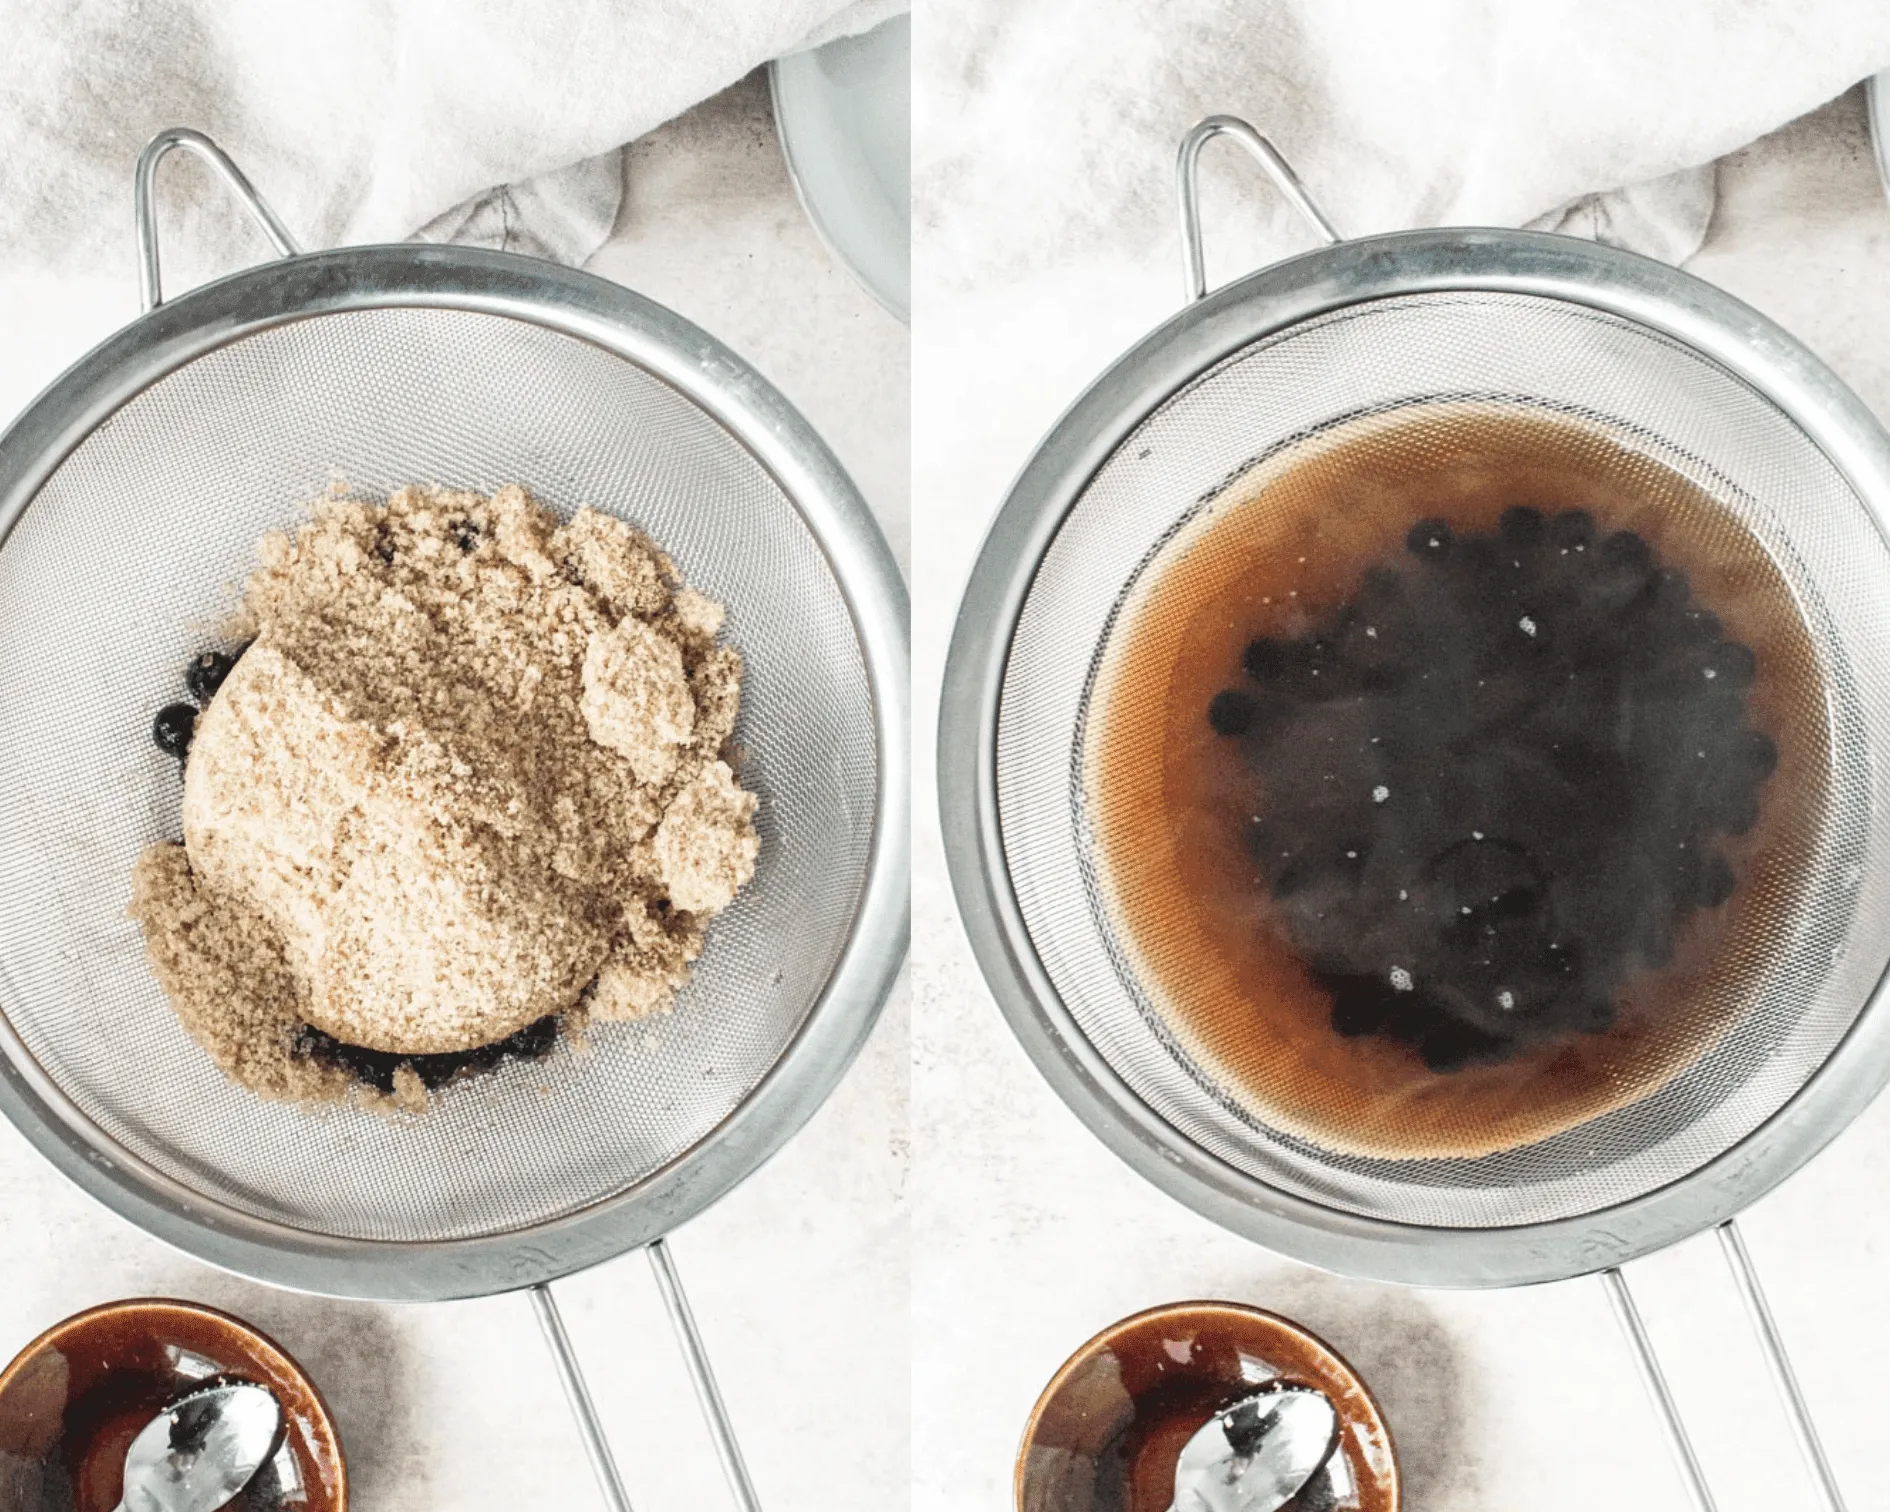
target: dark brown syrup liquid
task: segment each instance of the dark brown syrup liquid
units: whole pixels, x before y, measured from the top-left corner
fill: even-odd
[[[1243,1105],[1273,1125],[1347,1153],[1393,1158],[1480,1155],[1534,1141],[1642,1097],[1693,1062],[1739,1014],[1798,897],[1825,807],[1829,753],[1818,659],[1790,589],[1763,548],[1716,499],[1667,466],[1587,422],[1467,401],[1351,421],[1253,467],[1165,545],[1132,590],[1105,652],[1086,736],[1086,798],[1104,890],[1133,967],[1186,1051]],[[1258,759],[1247,700],[1273,698],[1287,674],[1313,676],[1312,644],[1364,632],[1373,592],[1420,583],[1432,537],[1493,553],[1531,521],[1560,537],[1530,549],[1634,555],[1702,627],[1702,676],[1718,655],[1748,688],[1703,762],[1715,771],[1752,754],[1739,814],[1691,835],[1704,852],[1680,902],[1624,903],[1626,850],[1580,844],[1516,805],[1523,778],[1478,782],[1475,750],[1386,801],[1427,802],[1465,830],[1462,846],[1436,852],[1464,874],[1466,906],[1520,909],[1544,877],[1500,860],[1560,849],[1587,870],[1558,880],[1563,903],[1611,926],[1590,931],[1592,945],[1631,935],[1534,1034],[1505,1035],[1494,975],[1450,1032],[1401,1008],[1416,996],[1372,987],[1411,937],[1394,910],[1439,901],[1421,892],[1437,871],[1366,878],[1375,788],[1361,786],[1353,807],[1323,797],[1320,782],[1359,782],[1378,757],[1364,745],[1387,734],[1353,711],[1406,720],[1407,745],[1426,739],[1424,699],[1332,699],[1266,762]],[[1308,896],[1300,860],[1328,850],[1357,862],[1360,878],[1320,875]],[[1645,776],[1649,761],[1627,762],[1628,736],[1597,728],[1593,756]],[[1624,789],[1623,805],[1658,811],[1661,794]],[[1460,677],[1462,701],[1485,697],[1482,682]],[[1332,741],[1336,760],[1318,760],[1317,741]],[[1493,714],[1491,746],[1509,736]]]
[[[1391,1512],[1397,1496],[1391,1449],[1380,1411],[1348,1368],[1321,1343],[1290,1332],[1291,1325],[1266,1328],[1217,1303],[1185,1304],[1129,1319],[1110,1331],[1106,1345],[1053,1386],[1031,1427],[1018,1504],[1029,1512],[1167,1512],[1174,1499],[1177,1462],[1188,1441],[1216,1414],[1265,1386],[1303,1386],[1325,1393],[1342,1425],[1333,1455],[1280,1512]]]
[[[10,1428],[33,1442],[7,1446],[30,1451],[13,1466],[27,1492],[17,1512],[111,1512],[120,1505],[126,1452],[152,1419],[188,1394],[219,1385],[247,1381],[269,1388],[284,1410],[284,1441],[242,1490],[222,1507],[228,1512],[332,1512],[338,1496],[317,1446],[311,1411],[298,1385],[259,1365],[242,1347],[231,1347],[229,1325],[181,1311],[166,1317],[129,1309],[93,1322],[62,1349],[39,1357],[35,1408]],[[6,1499],[6,1479],[0,1476],[0,1507],[16,1512],[15,1503]]]

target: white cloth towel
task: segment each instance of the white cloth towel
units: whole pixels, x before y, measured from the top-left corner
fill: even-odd
[[[1244,116],[1276,143],[1342,233],[1358,234],[1432,224],[1538,224],[1598,237],[1679,262],[1699,246],[1713,210],[1712,160],[1812,108],[1890,62],[1890,5],[1875,0],[1226,0],[953,0],[920,49],[915,212],[934,276],[960,284],[1047,267],[1098,237],[1132,245],[1174,235],[1172,165],[1179,138],[1196,119],[1215,112]],[[1309,245],[1307,231],[1234,149],[1211,147],[1203,161],[1205,217],[1251,265]]]
[[[159,129],[179,124],[205,130],[231,154],[306,247],[400,239],[413,235],[505,246],[579,263],[608,236],[623,192],[619,148],[778,55],[867,27],[905,7],[903,0],[549,0],[536,6],[484,0],[9,0],[0,62],[0,264],[19,274],[134,276],[129,211],[132,166],[144,142]],[[167,283],[176,288],[253,259],[257,243],[219,185],[178,158],[161,175]]]

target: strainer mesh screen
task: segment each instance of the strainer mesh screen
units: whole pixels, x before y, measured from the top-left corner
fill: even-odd
[[[1200,1148],[1261,1182],[1342,1211],[1430,1227],[1495,1227],[1591,1213],[1671,1183],[1720,1154],[1775,1113],[1830,1054],[1880,980],[1890,928],[1884,765],[1890,758],[1890,554],[1869,512],[1818,448],[1773,404],[1692,351],[1626,320],[1546,296],[1435,292],[1376,300],[1297,325],[1235,353],[1152,411],[1083,489],[1045,554],[1019,618],[1001,690],[997,747],[998,812],[1011,882],[1034,947],[1081,1031],[1146,1106]],[[1788,590],[1817,663],[1815,680],[1789,713],[1827,762],[1827,791],[1791,842],[1802,858],[1794,906],[1770,905],[1765,941],[1715,1007],[1729,1027],[1680,1070],[1616,1108],[1492,1153],[1411,1155],[1348,1146],[1270,1113],[1266,1082],[1291,1068],[1261,1066],[1239,1087],[1178,1027],[1169,998],[1108,906],[1085,777],[1084,742],[1099,670],[1141,578],[1169,542],[1256,464],[1367,415],[1400,417],[1413,465],[1448,432],[1449,417],[1478,406],[1544,416],[1604,433],[1710,496],[1757,542]],[[1395,1140],[1400,1115],[1357,1103],[1335,1116],[1370,1121]]]
[[[874,821],[876,722],[849,608],[818,543],[783,490],[718,422],[662,382],[603,349],[521,320],[467,311],[387,308],[318,316],[246,338],[191,361],[122,407],[57,468],[0,552],[0,1007],[47,1075],[115,1141],[205,1196],[265,1218],[336,1237],[418,1241],[495,1234],[549,1221],[621,1191],[684,1153],[732,1111],[788,1047],[839,958],[865,881]],[[586,502],[635,522],[670,550],[690,584],[728,605],[727,633],[747,662],[738,743],[745,783],[760,794],[757,880],[719,920],[674,1014],[644,1026],[603,1026],[582,1058],[565,1051],[451,1088],[423,1119],[395,1119],[343,1107],[314,1112],[267,1103],[228,1083],[180,1029],[145,965],[138,929],[124,918],[131,862],[147,843],[179,836],[180,780],[148,736],[155,708],[179,698],[186,661],[209,643],[262,534],[285,525],[335,477],[368,494],[422,481],[487,490],[520,481],[563,514]]]

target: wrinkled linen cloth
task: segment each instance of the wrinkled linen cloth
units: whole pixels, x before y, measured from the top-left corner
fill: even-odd
[[[523,7],[497,0],[160,0],[12,0],[0,63],[0,271],[24,277],[117,277],[136,290],[129,210],[133,164],[144,143],[162,127],[191,126],[208,133],[231,155],[306,248],[397,240],[412,236],[496,246],[579,264],[608,237],[622,199],[621,147],[779,55],[870,27],[906,7],[902,0],[555,0]],[[254,260],[263,245],[219,183],[180,154],[167,161],[159,182],[167,288],[178,288]]]
[[[1137,247],[1174,234],[1173,163],[1179,138],[1199,118],[1220,112],[1245,117],[1280,148],[1342,235],[1439,224],[1531,225],[1594,237],[1679,263],[1700,246],[1713,213],[1715,159],[1822,103],[1890,62],[1890,6],[1874,0],[1568,0],[1495,6],[1483,0],[1053,0],[954,0],[920,49],[915,213],[936,277],[965,287],[997,273],[1040,270],[1091,238]],[[1309,231],[1234,146],[1217,142],[1203,155],[1204,217],[1241,245],[1274,258],[1310,245]]]

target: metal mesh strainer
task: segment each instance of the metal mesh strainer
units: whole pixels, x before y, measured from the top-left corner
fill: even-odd
[[[1665,266],[1569,239],[1484,231],[1411,233],[1331,246],[1204,295],[1191,175],[1201,144],[1225,131],[1249,146],[1304,209],[1304,191],[1250,126],[1215,117],[1183,146],[1181,202],[1195,304],[1122,358],[1062,419],[1015,484],[972,575],[947,670],[940,753],[942,819],[964,916],[988,978],[1026,1047],[1084,1120],[1143,1173],[1214,1219],[1296,1256],[1352,1274],[1430,1284],[1505,1284],[1597,1271],[1728,1218],[1832,1136],[1890,1074],[1882,1016],[1872,1011],[1890,952],[1890,663],[1890,554],[1879,513],[1890,496],[1890,445],[1869,413],[1792,339],[1726,297]],[[1129,925],[1100,833],[1097,723],[1164,570],[1213,539],[1203,523],[1229,507],[1265,509],[1263,490],[1358,433],[1377,436],[1385,473],[1421,474],[1492,415],[1592,437],[1628,489],[1704,498],[1759,549],[1798,623],[1816,673],[1777,705],[1796,742],[1820,756],[1783,842],[1798,856],[1793,882],[1761,899],[1739,935],[1718,941],[1718,975],[1692,999],[1701,1023],[1686,1054],[1589,1115],[1480,1153],[1446,1150],[1412,1105],[1385,1110],[1353,1091],[1318,1130],[1283,1107],[1290,1055],[1230,1068],[1178,1012],[1199,942]]]
[[[556,1220],[625,1190],[689,1149],[730,1113],[780,1057],[823,990],[850,931],[873,850],[876,757],[872,700],[851,614],[816,540],[779,486],[719,423],[644,371],[583,341],[511,318],[453,309],[388,308],[327,315],[254,334],[192,360],[123,406],[59,465],[0,552],[0,594],[16,627],[0,643],[0,786],[17,797],[0,817],[0,993],[28,1053],[112,1139],[178,1180],[258,1217],[355,1239],[436,1240],[510,1231]],[[639,1032],[597,1031],[589,1056],[521,1066],[448,1089],[428,1117],[409,1123],[346,1107],[319,1115],[263,1102],[227,1081],[188,1040],[143,961],[140,933],[124,916],[128,867],[145,844],[177,834],[179,784],[144,729],[249,565],[259,536],[284,524],[332,472],[373,493],[415,478],[489,490],[522,478],[555,508],[585,502],[633,520],[669,548],[690,583],[732,607],[727,632],[747,664],[741,730],[745,777],[761,796],[762,857],[756,882],[721,920],[677,1012]]]
[[[1890,846],[1890,819],[1868,801],[1890,778],[1890,595],[1890,550],[1845,480],[1797,429],[1761,396],[1681,347],[1615,317],[1552,298],[1500,292],[1435,293],[1365,301],[1249,345],[1161,404],[1090,479],[1044,556],[1015,628],[1000,698],[996,756],[997,802],[1010,878],[1036,951],[1080,1029],[1152,1111],[1193,1141],[1261,1181],[1358,1214],[1429,1226],[1515,1225],[1588,1213],[1658,1189],[1721,1153],[1770,1117],[1829,1055],[1875,987],[1884,958],[1844,942],[1890,938],[1890,872],[1865,862]],[[1121,627],[1124,603],[1176,548],[1177,529],[1207,509],[1275,436],[1317,445],[1343,416],[1401,421],[1386,467],[1422,468],[1424,449],[1445,446],[1459,416],[1501,408],[1603,424],[1732,504],[1784,574],[1817,635],[1826,697],[1813,690],[1792,713],[1797,724],[1831,725],[1831,803],[1809,810],[1802,897],[1761,962],[1696,1005],[1700,1015],[1737,1024],[1658,1092],[1564,1132],[1479,1158],[1370,1159],[1278,1126],[1179,1042],[1160,989],[1104,904],[1082,745],[1101,682],[1094,671]],[[1098,647],[1095,660],[1070,656],[1071,644]]]
[[[440,1298],[538,1283],[659,1236],[736,1184],[813,1112],[866,1034],[904,950],[904,592],[863,503],[806,423],[734,356],[676,317],[610,284],[522,258],[408,246],[316,254],[253,270],[158,308],[59,380],[0,446],[0,1003],[8,1111],[66,1169],[134,1219],[207,1258],[287,1284],[350,1294]],[[183,1032],[144,964],[139,932],[125,917],[129,866],[145,844],[177,834],[180,785],[145,730],[253,561],[255,543],[335,478],[368,493],[419,480],[489,490],[516,480],[565,513],[584,502],[636,522],[669,550],[690,583],[723,603],[747,668],[738,741],[745,782],[760,794],[757,879],[715,926],[693,980],[666,1019],[593,1031],[589,1053],[518,1065],[448,1088],[425,1118],[397,1121],[347,1106],[311,1112],[264,1102],[227,1082]]]

